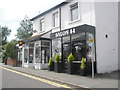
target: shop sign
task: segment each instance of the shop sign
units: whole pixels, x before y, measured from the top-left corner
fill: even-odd
[[[75,34],[76,33],[75,28],[73,28],[68,30],[57,32],[55,34],[56,39],[58,37],[60,37],[68,35]]]

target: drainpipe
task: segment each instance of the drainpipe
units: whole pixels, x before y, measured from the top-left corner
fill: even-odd
[[[59,24],[60,26],[59,27],[61,32],[61,7],[59,5]],[[62,44],[63,38],[61,36],[61,55],[63,59],[62,52]],[[62,61],[63,61],[63,60],[62,59]]]

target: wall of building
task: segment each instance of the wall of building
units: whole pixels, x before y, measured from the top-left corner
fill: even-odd
[[[79,0],[74,0],[69,3],[65,5],[61,6],[61,27],[62,30],[77,26],[81,25],[86,24],[90,25],[95,26],[95,16],[94,3],[90,2],[79,2],[79,20],[75,21],[72,21],[71,23],[70,18],[70,5],[71,5],[77,2]],[[38,17],[40,18],[34,20],[33,22],[33,26],[34,30],[37,30],[38,31],[37,34],[40,30],[40,19],[44,18],[45,24],[45,30],[47,31],[52,30],[53,33],[59,31],[60,29],[59,25],[58,27],[53,27],[53,12],[54,14],[57,10],[60,14],[60,9],[58,8],[56,8],[56,9],[48,13],[41,17]]]
[[[118,69],[118,4],[113,2],[101,2],[97,3],[96,1],[95,5],[95,9],[96,21],[96,46],[97,62],[97,69],[98,73],[110,72]],[[108,38],[106,38],[106,35],[108,35]]]
[[[62,6],[61,9],[61,15],[62,13],[61,17],[62,16],[61,18],[62,22],[61,20],[62,24],[61,28],[62,30],[67,29],[72,27],[79,26],[85,24],[86,24],[90,25],[95,26],[95,16],[94,3],[92,2],[80,2],[78,3],[79,9],[79,20],[75,21],[70,21],[70,5],[71,5],[77,2],[79,0],[75,1],[77,0],[74,0],[72,1],[66,5]]]
[[[120,37],[120,1],[118,4],[118,37]],[[120,40],[118,38],[118,51],[119,49],[118,54],[119,58],[118,56],[118,61],[119,71],[120,69]]]
[[[36,30],[37,30],[37,32],[33,34],[35,35],[39,33],[40,31],[40,20],[44,18],[45,28],[45,32],[48,31],[53,30],[51,31],[56,32],[60,30],[58,25],[58,27],[53,27],[53,13],[57,12],[58,11],[59,13],[59,8],[56,8],[56,9],[38,18],[33,21],[33,29]]]

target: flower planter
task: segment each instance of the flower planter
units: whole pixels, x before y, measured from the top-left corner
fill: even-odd
[[[52,62],[52,65],[49,65],[48,68],[49,71],[54,71],[54,62]]]
[[[92,75],[92,62],[86,62],[86,75]],[[96,73],[96,62],[94,62],[94,73]]]
[[[74,65],[71,61],[70,63],[67,63],[67,73],[69,74],[73,74],[74,72]]]
[[[62,63],[60,62],[54,62],[54,71],[58,73],[61,73],[62,71]]]
[[[86,75],[86,71],[85,68],[80,70],[80,74],[81,76],[85,76]]]

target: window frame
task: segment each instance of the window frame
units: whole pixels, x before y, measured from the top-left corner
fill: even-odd
[[[41,20],[40,18],[40,31],[45,31],[45,22],[43,17]]]
[[[52,27],[54,28],[55,27],[59,27],[59,16],[59,12],[57,11],[52,14],[53,19],[53,23]],[[58,20],[57,22],[58,24],[56,24],[56,19],[57,20]],[[57,13],[57,19],[56,18],[55,14],[56,15]]]
[[[69,5],[69,23],[73,23],[78,21],[82,18],[79,17],[81,16],[80,13],[80,2],[75,2]],[[77,9],[78,13],[78,18],[74,20],[72,20],[72,15],[71,10],[74,10],[76,7],[78,10]]]

